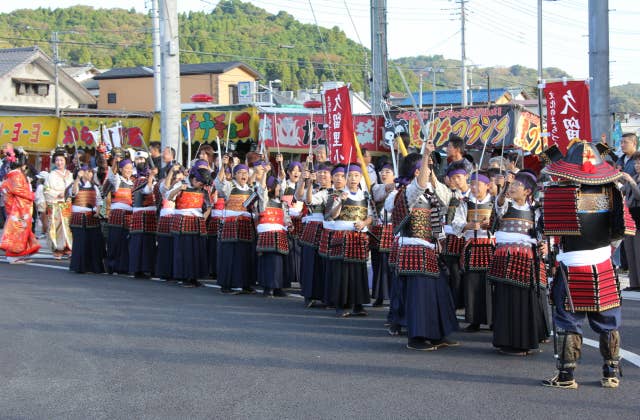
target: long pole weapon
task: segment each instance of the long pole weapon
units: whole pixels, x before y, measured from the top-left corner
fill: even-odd
[[[423,137],[423,142],[421,150],[421,154],[424,154],[426,146],[426,138],[428,134],[428,130],[423,121],[421,115],[414,97],[410,90],[406,80],[402,71],[399,66],[396,65],[396,68],[399,73],[402,80],[404,86],[411,100],[417,118],[420,124]]]
[[[225,152],[227,154],[229,149],[230,129],[233,113],[233,111],[230,111],[229,114],[229,123],[227,127],[226,137]]]
[[[277,149],[277,153],[280,154],[279,139],[279,132],[277,122],[277,114],[278,113],[274,112],[273,125],[273,129],[275,130],[275,134],[274,137]],[[263,158],[266,158],[264,155]]]

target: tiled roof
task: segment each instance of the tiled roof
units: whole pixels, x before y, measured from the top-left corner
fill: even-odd
[[[247,71],[259,78],[260,76],[256,71],[244,63],[239,61],[231,62],[204,63],[196,64],[180,64],[180,71],[181,75],[205,74],[221,74],[238,67],[242,67]],[[108,79],[132,78],[147,77],[153,77],[153,69],[149,67],[141,66],[136,67],[114,68],[94,77],[95,80]]]
[[[40,49],[36,46],[30,47],[0,49],[0,76],[3,76],[11,71],[16,67],[20,65],[31,61],[34,56],[39,53]]]

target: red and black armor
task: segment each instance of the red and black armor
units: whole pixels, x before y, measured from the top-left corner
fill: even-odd
[[[401,238],[414,238],[432,243],[433,239],[432,222],[432,200],[425,195],[426,200],[418,200],[411,210],[409,209],[406,197],[406,187],[401,187],[394,200],[394,211],[392,215],[394,231],[398,232]],[[425,275],[436,276],[440,273],[435,249],[427,246],[416,244],[402,244],[403,239],[399,239],[397,249],[392,246],[392,259],[399,275]],[[393,263],[390,258],[390,265]]]
[[[497,244],[487,276],[491,281],[502,282],[521,287],[540,287],[545,288],[547,283],[546,274],[543,261],[535,254],[534,244],[503,243],[505,244]],[[519,210],[510,205],[498,224],[500,231],[525,235],[531,238],[535,238],[535,209]]]
[[[112,192],[112,203],[120,203],[125,204],[131,206],[133,202],[132,197],[132,186],[125,183],[120,183],[120,187]]]
[[[95,189],[93,185],[87,187],[79,187],[78,193],[76,195],[72,200],[72,205],[80,207],[92,208],[96,207],[97,201],[97,197]]]
[[[286,230],[270,230],[272,231],[260,232],[258,236],[256,248],[258,252],[276,252],[285,255],[289,254],[289,245]],[[283,203],[272,199],[267,202],[264,211],[259,214],[259,224],[276,224],[285,227],[285,211],[283,207]]]

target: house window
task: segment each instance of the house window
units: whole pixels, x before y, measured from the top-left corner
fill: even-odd
[[[113,104],[117,103],[117,94],[115,93],[108,93],[107,96],[107,103],[109,104]]]
[[[43,80],[21,79],[13,79],[13,82],[17,96],[49,96],[49,82]]]

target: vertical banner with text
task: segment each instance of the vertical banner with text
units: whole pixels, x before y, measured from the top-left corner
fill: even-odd
[[[575,138],[590,140],[591,133],[590,124],[589,93],[589,86],[587,81],[560,81],[558,82],[546,83],[544,89],[547,111],[547,129],[551,142],[555,143],[563,153],[566,153],[568,143]]]
[[[327,138],[330,155],[330,159],[332,163],[348,163],[349,158],[353,159],[356,155],[354,144],[354,135],[353,118],[351,110],[350,96],[348,87],[345,86],[340,88],[325,91],[325,110],[327,129]]]

